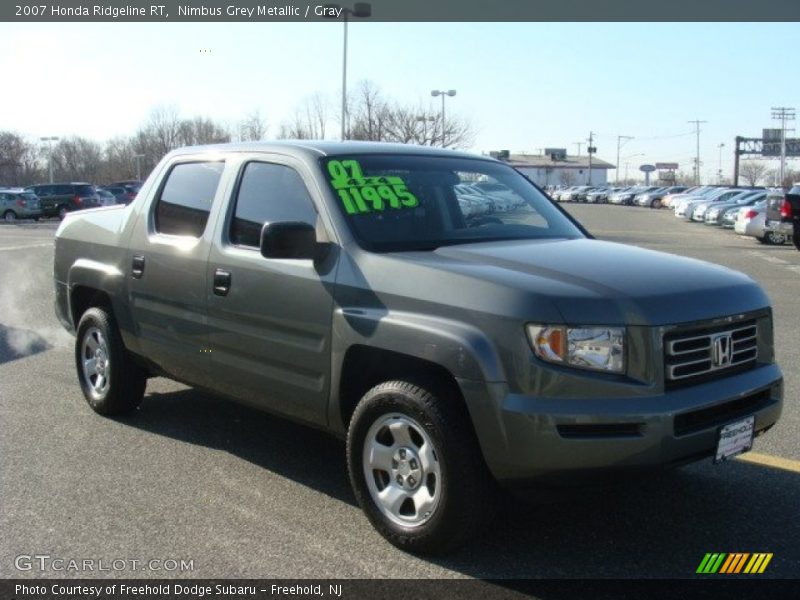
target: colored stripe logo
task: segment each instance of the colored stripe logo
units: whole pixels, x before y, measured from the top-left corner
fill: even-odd
[[[773,553],[706,553],[696,571],[699,574],[757,574],[764,573],[767,566],[773,557]]]

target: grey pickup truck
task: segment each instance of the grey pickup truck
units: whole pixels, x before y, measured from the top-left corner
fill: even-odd
[[[68,214],[56,233],[54,270],[57,316],[76,337],[75,362],[80,386],[92,410],[109,416],[137,409],[150,376],[165,376],[346,438],[349,473],[355,496],[374,527],[393,544],[412,552],[443,552],[463,542],[489,520],[495,490],[550,480],[578,480],[585,474],[668,467],[702,459],[720,462],[752,448],[753,439],[774,425],[782,410],[783,378],[774,356],[772,312],[765,292],[747,276],[712,264],[595,239],[530,181],[503,162],[455,151],[377,143],[287,142],[193,147],[170,152],[155,169],[132,204]]]

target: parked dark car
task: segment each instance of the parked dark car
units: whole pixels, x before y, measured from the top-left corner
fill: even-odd
[[[108,185],[98,189],[107,191],[113,195],[117,204],[129,204],[137,194],[129,191],[126,187],[119,185]]]
[[[58,217],[62,220],[68,212],[100,206],[99,198],[94,185],[84,182],[67,183],[41,184],[29,186],[25,190],[33,193],[39,198],[43,215],[47,217]]]

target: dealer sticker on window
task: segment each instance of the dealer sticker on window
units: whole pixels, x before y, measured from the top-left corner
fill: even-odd
[[[747,451],[751,450],[753,444],[755,416],[750,416],[742,420],[726,425],[720,429],[719,439],[714,463],[721,462]]]
[[[412,208],[419,205],[419,201],[408,189],[405,183],[399,176],[385,176],[365,177],[357,160],[330,160],[327,166],[331,179],[331,184],[338,194],[348,214],[360,214],[391,209]]]

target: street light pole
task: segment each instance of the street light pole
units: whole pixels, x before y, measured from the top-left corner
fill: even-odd
[[[352,9],[335,4],[327,4],[324,8],[334,9],[325,13],[326,18],[336,18],[335,15],[339,14],[343,15],[344,30],[343,45],[342,76],[341,126],[341,140],[345,142],[346,136],[347,112],[347,65],[348,43],[348,16],[351,15],[358,18],[366,18],[371,16],[371,12],[372,4],[365,2],[356,2]]]
[[[341,139],[343,142],[346,138],[346,130],[347,108],[346,102],[347,78],[347,71],[348,27],[348,9],[344,9],[343,14],[344,32],[342,70],[342,91],[341,114]]]
[[[49,183],[53,183],[54,180],[53,175],[52,147],[52,141],[57,141],[61,138],[54,136],[50,136],[48,137],[40,137],[40,141],[48,142],[48,149],[49,147],[48,158]]]
[[[722,148],[726,146],[725,145],[724,143],[720,143],[719,145],[718,143],[719,155],[719,160],[718,179],[718,183],[721,184],[722,182]]]
[[[141,168],[140,159],[144,157],[146,155],[142,154],[135,154],[134,157],[136,164],[136,173],[137,181],[141,181]]]
[[[442,100],[441,120],[442,122],[442,148],[446,147],[446,130],[445,107],[445,97],[448,96],[453,97],[457,94],[456,90],[451,89],[446,91],[444,90],[431,90],[431,96],[434,97],[441,96]]]

